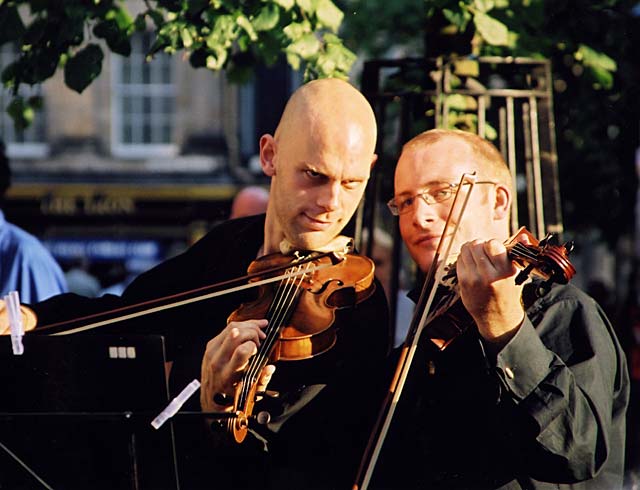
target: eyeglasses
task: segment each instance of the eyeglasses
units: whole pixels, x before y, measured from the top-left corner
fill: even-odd
[[[428,187],[424,189],[420,192],[412,196],[403,196],[395,197],[387,203],[388,208],[394,216],[398,216],[407,213],[412,210],[416,202],[416,198],[420,197],[425,203],[431,205],[443,202],[451,198],[460,184],[457,183],[453,184],[448,183],[446,184],[439,184]],[[497,182],[489,181],[477,181],[473,184],[497,184]],[[462,185],[471,185],[467,183]]]

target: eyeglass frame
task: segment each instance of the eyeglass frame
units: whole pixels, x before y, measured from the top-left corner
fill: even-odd
[[[443,182],[442,187],[438,190],[446,189],[450,191],[448,195],[442,199],[435,199],[433,195],[429,194],[429,189],[426,189],[406,198],[414,200],[419,197],[427,204],[431,205],[444,202],[450,199],[454,193],[453,191],[460,186],[460,183],[447,183]],[[401,213],[397,204],[396,203],[396,196],[395,196],[386,203],[392,215],[397,216],[408,213],[413,207],[413,203],[407,207],[407,211]],[[498,185],[500,183],[493,181],[475,181],[473,185],[486,184]],[[461,185],[472,185],[471,183],[469,182],[465,182]],[[427,196],[431,197],[431,203],[428,199]]]

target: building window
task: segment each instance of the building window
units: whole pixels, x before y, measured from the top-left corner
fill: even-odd
[[[0,91],[0,136],[6,144],[8,157],[13,158],[42,158],[47,156],[49,148],[46,141],[45,124],[45,105],[36,113],[30,126],[25,130],[16,130],[12,118],[7,114],[6,109],[12,98],[12,91],[2,87]],[[18,53],[16,45],[10,43],[3,45],[0,49],[0,70],[2,70],[15,60]],[[42,96],[43,91],[41,85],[30,86],[22,84],[17,94],[25,99],[35,96]]]
[[[112,91],[112,151],[114,155],[123,158],[146,158],[150,156],[173,156],[177,151],[173,135],[174,131],[176,88],[174,70],[171,57],[165,54],[159,54],[150,62],[145,62],[145,56],[152,42],[151,34],[135,34],[132,39],[132,51],[130,57],[113,56],[112,72],[113,76]]]

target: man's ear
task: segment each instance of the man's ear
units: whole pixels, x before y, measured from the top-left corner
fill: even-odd
[[[277,151],[275,139],[271,134],[265,134],[260,139],[260,162],[264,174],[270,177],[276,174],[275,156]]]
[[[374,153],[371,163],[370,170],[372,170],[374,166],[378,159],[378,155]]]
[[[494,214],[494,220],[500,220],[509,219],[510,217],[511,194],[508,188],[500,184],[496,184],[495,189]]]

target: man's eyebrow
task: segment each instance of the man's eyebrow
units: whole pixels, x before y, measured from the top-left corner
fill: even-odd
[[[323,176],[329,179],[335,179],[332,175],[326,171],[322,169],[316,164],[311,163],[303,161],[302,160],[301,165],[302,172],[311,171],[318,174]],[[340,180],[342,182],[364,182],[370,178],[370,173],[365,174],[348,176],[343,178],[337,179],[335,180]]]
[[[358,175],[356,176],[350,176],[343,179],[341,180],[344,182],[362,182],[368,180],[369,176],[370,175]]]
[[[451,185],[451,182],[444,180],[435,180],[422,184],[417,187],[418,191],[424,190],[424,189],[435,186],[436,185]],[[395,195],[398,196],[410,196],[416,193],[409,191],[404,191]]]

